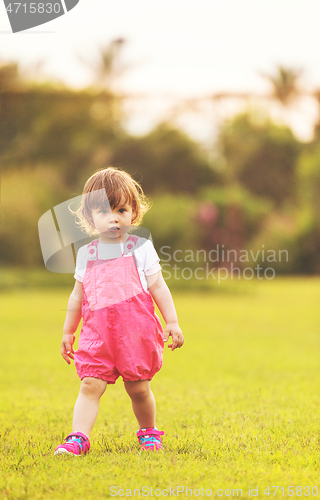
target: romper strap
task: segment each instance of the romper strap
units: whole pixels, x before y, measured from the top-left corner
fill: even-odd
[[[129,235],[129,237],[128,238],[124,244],[124,251],[123,253],[124,255],[133,254],[136,245],[139,238],[137,236],[133,235]]]
[[[96,288],[96,267],[97,266],[93,265],[93,261],[96,261],[98,257],[97,255],[98,251],[98,240],[93,240],[87,247],[87,267],[89,268],[91,277],[90,282],[90,286],[91,306],[93,306],[97,303]]]
[[[131,300],[134,294],[133,293],[132,271],[131,265],[127,265],[131,263],[129,261],[125,267],[125,289],[129,300]]]
[[[97,257],[98,249],[98,240],[93,240],[92,242],[87,245],[87,259],[88,261],[92,261],[97,260],[98,256]]]

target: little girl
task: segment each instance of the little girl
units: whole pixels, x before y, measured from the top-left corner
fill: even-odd
[[[89,178],[84,187],[81,206],[76,212],[80,226],[90,235],[99,234],[99,238],[78,250],[75,274],[75,286],[69,299],[60,352],[68,365],[73,358],[81,383],[80,391],[75,405],[73,419],[73,432],[68,435],[64,443],[56,448],[55,454],[67,453],[77,455],[88,453],[90,446],[89,437],[98,414],[99,402],[108,384],[113,384],[121,374],[139,426],[137,436],[142,450],[158,450],[162,448],[161,437],[164,433],[156,428],[155,418],[156,412],[155,400],[150,388],[150,380],[161,367],[164,343],[172,336],[171,350],[181,347],[184,341],[170,292],[162,276],[158,256],[150,240],[129,234],[130,227],[139,225],[144,214],[149,208],[140,185],[124,172],[111,167],[97,172]],[[79,340],[79,349],[74,351],[75,332],[82,316],[83,322]],[[160,321],[155,312],[152,297],[157,305],[166,323],[164,333]]]

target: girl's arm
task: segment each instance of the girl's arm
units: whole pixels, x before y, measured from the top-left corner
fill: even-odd
[[[183,346],[184,338],[181,330],[179,326],[176,312],[171,294],[169,289],[163,278],[161,271],[151,276],[146,276],[149,290],[166,323],[164,334],[164,341],[166,342],[171,335],[172,337],[172,344],[167,346],[173,351],[175,348]]]
[[[63,329],[63,336],[61,344],[61,352],[62,356],[69,365],[70,363],[70,359],[74,359],[74,351],[73,346],[75,339],[75,332],[79,324],[81,317],[81,308],[83,296],[82,286],[81,282],[76,280],[74,289],[71,294],[68,302],[67,313]]]

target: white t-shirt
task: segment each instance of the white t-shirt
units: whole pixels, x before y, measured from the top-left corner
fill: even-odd
[[[144,238],[138,237],[138,241],[133,250],[133,255],[134,255],[137,268],[143,288],[146,292],[148,289],[146,277],[157,273],[161,268],[159,261],[160,260],[151,240]],[[98,243],[98,260],[107,260],[121,257],[123,250],[123,245]],[[88,251],[87,250],[88,245],[80,247],[77,254],[76,267],[74,276],[76,280],[82,282],[86,271]]]

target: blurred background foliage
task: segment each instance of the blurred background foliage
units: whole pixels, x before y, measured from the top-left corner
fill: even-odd
[[[118,60],[124,40],[118,39],[102,49],[93,71],[97,78],[90,88],[75,90],[53,82],[37,83],[25,77],[15,63],[0,63],[0,152],[1,174],[0,237],[0,266],[43,267],[38,237],[37,222],[41,215],[54,206],[80,194],[85,180],[96,170],[111,165],[122,168],[132,174],[152,200],[153,206],[145,217],[144,224],[151,231],[156,247],[169,246],[172,250],[202,249],[209,251],[219,245],[226,249],[276,250],[288,249],[289,262],[275,262],[271,265],[280,273],[320,274],[320,122],[315,124],[313,140],[304,144],[296,138],[289,126],[277,123],[271,118],[266,105],[248,105],[245,111],[223,121],[210,147],[197,142],[169,120],[159,124],[145,136],[134,136],[125,129],[124,96],[117,89],[116,81],[123,72]],[[271,97],[285,109],[290,106],[298,92],[299,72],[279,67],[270,80],[273,89]],[[320,102],[320,91],[313,96]]]

